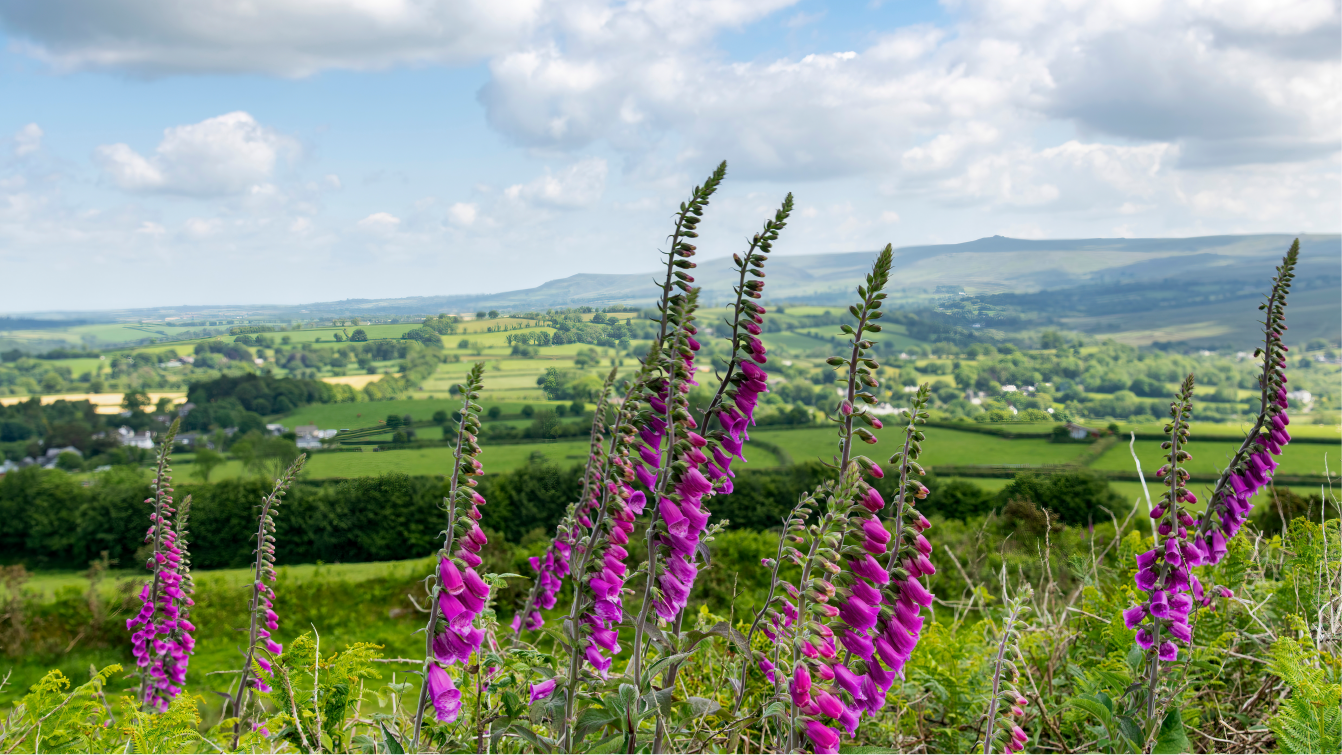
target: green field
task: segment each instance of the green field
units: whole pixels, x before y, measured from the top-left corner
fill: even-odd
[[[990,435],[939,428],[925,428],[926,439],[920,461],[925,466],[950,464],[975,465],[1024,464],[1062,464],[1073,460],[1084,452],[1086,446],[1073,444],[1056,444],[1043,439],[1021,439],[1009,440]],[[752,430],[751,437],[774,443],[789,453],[795,462],[818,458],[829,460],[837,451],[837,430],[832,428],[817,427],[800,430],[771,430],[767,428]],[[884,464],[889,457],[902,446],[903,432],[898,428],[889,426],[879,433],[880,442],[872,446],[856,443],[854,453],[865,455]],[[747,456],[758,451],[747,444]]]
[[[1325,475],[1325,458],[1329,470],[1335,476],[1342,467],[1342,443],[1334,445],[1300,443],[1288,445],[1278,460],[1280,465],[1275,473],[1282,475]],[[1229,459],[1241,444],[1223,441],[1213,442],[1199,442],[1195,433],[1187,447],[1193,458],[1185,464],[1191,472],[1198,474],[1216,474],[1227,466]],[[1098,469],[1133,471],[1134,467],[1128,443],[1121,443],[1105,451],[1090,467]],[[1134,446],[1149,482],[1153,480],[1154,471],[1165,463],[1159,441],[1138,440]]]

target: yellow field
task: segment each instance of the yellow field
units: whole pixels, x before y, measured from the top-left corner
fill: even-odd
[[[40,397],[41,404],[49,405],[62,400],[74,402],[79,401],[88,401],[95,406],[95,411],[100,414],[117,414],[122,411],[121,404],[124,397],[123,393],[84,393],[80,394],[60,394],[44,395]],[[186,392],[182,391],[175,392],[148,392],[151,403],[156,403],[161,398],[169,398],[175,403],[185,402]],[[8,406],[30,400],[29,396],[0,397],[0,405]]]
[[[357,390],[364,388],[368,384],[382,379],[385,376],[381,374],[366,374],[362,375],[355,375],[328,377],[321,378],[322,381],[332,384],[350,385]],[[398,378],[400,373],[395,373]]]

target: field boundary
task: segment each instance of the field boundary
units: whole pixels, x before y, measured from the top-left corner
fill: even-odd
[[[991,478],[1011,478],[1022,472],[1031,472],[1041,474],[1060,474],[1086,471],[1112,481],[1137,482],[1142,480],[1136,471],[1116,470],[1099,470],[1073,464],[1051,465],[1001,464],[997,465],[937,465],[930,467],[930,471],[937,476]],[[1323,475],[1278,475],[1271,480],[1273,484],[1287,486],[1310,485],[1326,485],[1331,481]],[[1191,473],[1189,479],[1194,482],[1214,482],[1220,479],[1220,474]],[[1158,485],[1152,478],[1148,475],[1148,482]]]

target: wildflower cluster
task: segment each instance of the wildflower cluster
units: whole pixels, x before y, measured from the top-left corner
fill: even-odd
[[[1255,351],[1255,356],[1263,358],[1263,369],[1260,379],[1260,412],[1252,429],[1213,490],[1206,513],[1197,525],[1197,539],[1204,540],[1210,563],[1218,563],[1226,553],[1225,541],[1238,533],[1252,507],[1251,498],[1266,485],[1278,465],[1273,457],[1280,456],[1291,437],[1286,428],[1289,423],[1285,368],[1288,348],[1282,341],[1282,333],[1288,329],[1285,320],[1286,297],[1289,291],[1299,253],[1298,238],[1292,245],[1278,268],[1268,300],[1259,307],[1264,314],[1264,345]]]
[[[880,464],[852,452],[854,438],[873,445],[882,421],[871,413],[880,365],[870,354],[873,344],[868,335],[881,330],[877,323],[892,262],[892,248],[886,247],[858,292],[862,300],[849,309],[857,324],[841,326],[851,338],[851,356],[830,358],[829,365],[848,368],[847,393],[838,407],[840,480],[817,492],[825,495],[826,514],[816,524],[806,524],[818,494],[802,500],[790,515],[778,558],[764,560],[774,571],[769,599],[754,623],[772,639],[784,639],[792,648],[789,696],[792,704],[787,749],[797,750],[796,735],[805,734],[815,752],[837,752],[840,736],[834,725],[854,737],[861,715],[877,713],[916,645],[923,621],[918,612],[933,599],[917,578],[936,571],[927,558],[931,548],[921,533],[928,523],[906,500],[926,495],[926,488],[908,476],[923,473],[917,462],[923,438],[915,426],[925,420],[929,388],[923,385],[910,410],[904,448],[890,460],[899,465],[901,484],[894,507],[895,533],[892,537],[882,517],[888,506],[864,475],[884,477]],[[802,567],[801,581],[795,586],[777,578],[778,561],[787,559]],[[772,681],[779,661],[760,657],[753,660]],[[810,541],[809,552],[804,555],[794,546]]]
[[[1199,498],[1186,486],[1190,476],[1183,464],[1193,457],[1185,448],[1189,440],[1194,376],[1188,375],[1171,407],[1171,422],[1164,427],[1169,439],[1162,444],[1167,462],[1156,473],[1166,480],[1166,490],[1149,515],[1158,522],[1156,547],[1137,556],[1136,586],[1146,593],[1146,599],[1122,612],[1126,627],[1137,630],[1136,642],[1147,654],[1146,710],[1149,728],[1156,713],[1160,663],[1178,660],[1179,646],[1193,642],[1189,618],[1196,602],[1209,606],[1215,595],[1233,596],[1228,586],[1205,587],[1191,568],[1220,562],[1227,552],[1227,541],[1238,533],[1252,506],[1250,498],[1268,482],[1284,444],[1289,442],[1285,377],[1284,308],[1300,246],[1295,242],[1279,266],[1268,301],[1263,305],[1265,346],[1256,352],[1264,361],[1261,383],[1262,406],[1254,427],[1213,489],[1206,511],[1198,518],[1189,509]]]
[[[132,634],[132,651],[140,672],[139,698],[142,705],[162,712],[180,692],[195,642],[190,633],[196,629],[188,619],[189,607],[194,604],[190,596],[189,557],[186,551],[185,509],[174,527],[173,516],[177,511],[173,505],[170,451],[181,420],[175,420],[161,440],[154,478],[151,482],[152,497],[144,502],[154,505],[144,542],[152,544],[152,551],[146,565],[154,577],[144,585],[139,596],[142,603],[141,611],[125,623]]]
[[[431,591],[430,617],[426,629],[427,647],[423,673],[425,678],[415,718],[415,742],[417,746],[423,718],[429,704],[433,706],[436,719],[441,722],[454,722],[461,710],[461,694],[444,667],[460,662],[464,664],[481,646],[485,633],[474,624],[483,607],[491,589],[474,569],[482,563],[478,553],[488,541],[478,522],[482,515],[479,507],[487,502],[475,489],[478,483],[474,478],[483,475],[483,466],[478,459],[481,449],[477,442],[482,408],[477,404],[483,384],[484,362],[474,365],[468,372],[464,383],[455,386],[462,399],[452,475],[447,500],[448,526],[444,533],[444,547],[439,551],[436,582]]]
[[[239,719],[234,729],[234,747],[236,747],[248,706],[254,692],[269,693],[274,691],[258,671],[268,674],[272,671],[271,659],[283,652],[283,647],[271,637],[278,629],[278,616],[274,609],[275,592],[265,581],[274,583],[278,576],[275,566],[275,529],[274,516],[277,508],[292,483],[301,471],[307,456],[301,453],[280,478],[276,480],[271,492],[262,500],[258,520],[256,557],[253,568],[252,597],[249,608],[250,619],[247,649],[238,689],[232,700],[232,715]]]
[[[1004,671],[1011,670],[1013,678],[1019,678],[1019,673],[1013,661],[1007,658],[1008,647],[1019,653],[1013,642],[1019,639],[1019,625],[1023,615],[1029,610],[1029,602],[1034,593],[1030,585],[1024,585],[1016,597],[1007,602],[1007,613],[1002,630],[994,666],[993,687],[985,722],[986,726],[983,743],[983,754],[990,755],[995,750],[1004,750],[1009,753],[1022,752],[1030,737],[1022,726],[1028,701],[1012,685],[1002,685]],[[1003,566],[1002,580],[1005,587],[1006,572]]]
[[[610,455],[603,446],[606,411],[618,368],[612,368],[604,383],[596,405],[590,439],[588,460],[584,472],[583,490],[578,502],[569,505],[563,518],[556,527],[555,539],[542,556],[529,558],[529,563],[537,576],[522,610],[515,614],[511,625],[516,638],[524,628],[530,630],[540,629],[544,623],[541,611],[553,608],[564,578],[571,572],[570,563],[575,545],[580,548],[583,535],[591,531],[602,501],[602,485]]]

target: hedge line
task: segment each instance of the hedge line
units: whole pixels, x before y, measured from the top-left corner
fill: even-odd
[[[389,474],[348,480],[298,482],[284,500],[277,518],[279,563],[350,562],[393,560],[425,556],[435,551],[446,518],[441,506],[446,483],[438,477]],[[147,524],[149,490],[139,470],[120,468],[106,473],[87,488],[63,472],[29,467],[0,479],[0,561],[25,563],[29,568],[82,568],[105,550],[124,567],[135,565]],[[953,518],[968,518],[998,507],[1013,498],[1027,498],[1054,511],[1064,521],[1083,524],[1103,505],[1114,511],[1123,504],[1102,479],[1084,472],[1044,475],[1023,472],[996,496],[963,479],[944,483],[930,476],[925,481],[933,492],[919,509]],[[545,537],[580,490],[580,470],[538,462],[513,471],[483,478],[479,490],[488,500],[482,523],[493,535],[513,543]],[[255,478],[176,487],[177,498],[194,497],[190,516],[193,564],[200,569],[241,567],[251,563],[256,506],[271,484]],[[714,519],[729,519],[732,527],[759,531],[777,527],[793,503],[833,473],[816,462],[781,468],[737,471],[734,494],[712,499]],[[889,501],[897,482],[888,475],[877,486]]]

